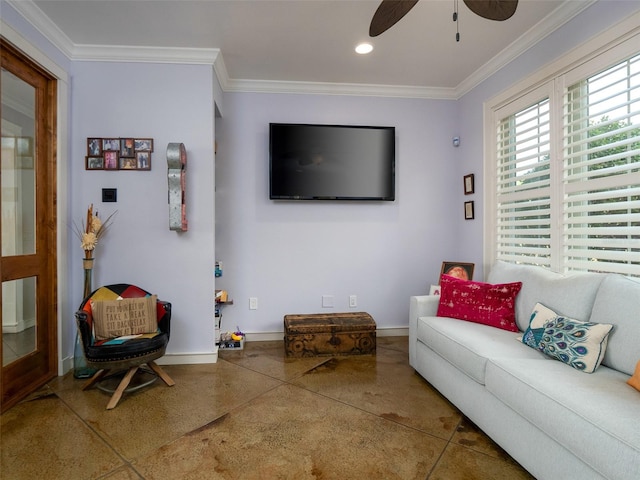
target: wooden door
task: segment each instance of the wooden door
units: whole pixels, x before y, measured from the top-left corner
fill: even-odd
[[[4,411],[55,376],[57,371],[56,230],[56,165],[55,150],[56,112],[56,80],[5,40],[0,37],[1,75],[0,79],[2,148],[0,159],[0,177],[2,185],[0,231],[2,242],[0,259],[2,339],[0,350],[2,354],[0,411]]]

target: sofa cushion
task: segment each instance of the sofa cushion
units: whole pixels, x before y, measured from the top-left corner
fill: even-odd
[[[525,358],[535,360],[550,360],[545,355],[529,348],[517,340],[518,334],[488,326],[445,317],[420,317],[417,323],[417,339],[426,345],[461,371],[480,384],[484,384],[487,358]]]
[[[587,373],[593,373],[599,366],[606,351],[608,334],[614,326],[607,324],[598,324],[578,321],[567,317],[559,316],[553,311],[538,302],[533,310],[529,327],[525,332],[522,339],[523,343],[571,366]]]
[[[540,302],[561,315],[566,316],[582,321],[589,321],[597,291],[605,275],[594,273],[578,273],[564,276],[541,267],[525,265],[519,265],[501,261],[497,261],[493,266],[488,276],[487,282],[493,283],[522,282],[522,288],[517,297],[515,306],[516,322],[520,330],[524,331],[528,327],[530,315],[536,303]],[[597,323],[615,323],[611,321],[603,322],[591,320]]]
[[[611,274],[605,278],[597,293],[589,321],[596,323],[609,323],[614,325],[614,329],[609,336],[608,345],[602,364],[631,375],[640,356],[640,282],[619,275]]]
[[[640,457],[640,431],[637,427],[637,420],[640,416],[640,402],[636,391],[626,385],[627,375],[603,366],[591,375],[585,375],[558,362],[539,362],[523,359],[512,359],[494,358],[488,361],[485,380],[486,388],[499,399],[570,451],[584,462],[607,478],[633,478],[632,473],[638,471],[637,461]]]
[[[520,282],[494,285],[486,283],[462,280],[448,275],[442,275],[440,283],[441,287],[440,301],[437,315],[465,320],[515,332],[519,331],[515,321],[515,299],[522,286]]]

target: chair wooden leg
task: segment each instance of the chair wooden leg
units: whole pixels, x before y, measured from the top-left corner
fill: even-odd
[[[148,362],[148,364],[151,369],[164,381],[167,386],[173,386],[176,384],[175,383],[168,375],[156,362],[152,361]]]
[[[88,389],[90,388],[102,379],[109,371],[109,369],[102,369],[100,370],[99,370],[90,378],[83,384],[82,389],[83,391]]]
[[[108,410],[112,409],[116,407],[123,393],[130,382],[133,376],[138,369],[138,365],[134,367],[130,368],[121,381],[111,398],[106,408]]]

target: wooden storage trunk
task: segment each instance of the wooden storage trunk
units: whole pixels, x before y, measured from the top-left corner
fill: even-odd
[[[286,355],[290,357],[302,357],[328,355],[345,355],[376,354],[376,323],[368,313],[361,312],[345,313],[284,315],[284,328],[285,332],[284,341]]]

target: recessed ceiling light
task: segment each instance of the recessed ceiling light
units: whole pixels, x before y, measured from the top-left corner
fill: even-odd
[[[361,43],[355,47],[355,51],[359,54],[366,54],[370,53],[373,49],[372,45],[368,43]]]

